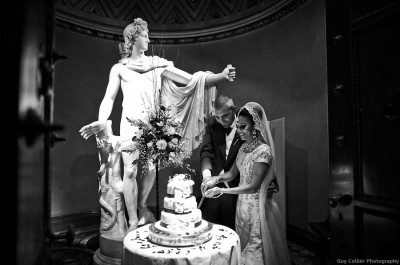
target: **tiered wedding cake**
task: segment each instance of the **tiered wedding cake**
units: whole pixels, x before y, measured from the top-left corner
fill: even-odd
[[[161,213],[161,220],[151,225],[150,228],[149,238],[152,242],[163,245],[172,246],[190,246],[202,244],[212,238],[211,231],[212,226],[213,225],[202,219],[202,213],[197,207],[196,198],[192,195],[193,189],[194,181],[190,179],[190,176],[182,174],[176,174],[168,181],[167,190],[167,197],[164,198],[164,209]]]

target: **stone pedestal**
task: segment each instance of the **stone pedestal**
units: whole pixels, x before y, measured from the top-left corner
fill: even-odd
[[[123,248],[123,238],[109,239],[103,236],[100,236],[100,247],[95,253],[93,257],[94,264],[99,265],[120,265],[121,263],[122,254]]]
[[[123,246],[123,242],[127,229],[127,224],[124,211],[124,202],[122,193],[121,164],[121,155],[118,149],[120,144],[118,137],[113,136],[111,128],[111,121],[107,121],[106,129],[102,130],[96,135],[97,147],[99,152],[100,168],[98,173],[99,183],[99,201],[101,208],[100,235],[99,242],[99,248],[95,253],[93,257],[94,264],[101,265],[117,265],[121,264]]]

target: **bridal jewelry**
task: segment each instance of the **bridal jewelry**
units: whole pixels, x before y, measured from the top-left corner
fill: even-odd
[[[243,151],[244,153],[248,153],[252,152],[255,148],[259,146],[261,142],[256,132],[255,134],[256,130],[254,130],[253,135],[253,140],[250,144],[244,143],[243,146]]]
[[[256,130],[253,130],[253,141],[256,141],[258,137],[257,132]]]

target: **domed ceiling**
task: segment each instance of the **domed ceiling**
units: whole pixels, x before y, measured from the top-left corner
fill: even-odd
[[[174,0],[57,0],[55,5],[56,11],[56,26],[103,38],[122,41],[122,32],[126,25],[132,22],[134,18],[141,17],[149,23],[149,34],[152,42],[163,44],[179,44],[214,41],[246,33],[269,24],[289,14],[308,0]]]

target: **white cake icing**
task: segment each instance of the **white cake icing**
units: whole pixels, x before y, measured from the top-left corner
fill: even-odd
[[[183,232],[177,231],[172,231],[163,227],[157,222],[150,225],[149,232],[149,238],[151,241],[161,245],[172,246],[188,246],[199,245],[204,243],[208,241],[212,238],[211,230],[213,225],[204,220],[203,219],[200,226],[193,231],[187,231]]]
[[[201,244],[211,239],[212,238],[211,231],[213,225],[202,219],[202,213],[197,207],[196,197],[192,196],[194,181],[190,179],[187,175],[182,174],[178,174],[169,179],[167,186],[167,190],[168,196],[164,198],[164,211],[161,212],[161,220],[151,225],[150,228],[149,239],[156,243],[169,246],[191,246]]]
[[[202,230],[206,229],[207,225],[208,222],[204,220],[200,220],[200,221],[196,223],[196,227],[194,223],[187,225],[189,226],[181,227],[176,227],[169,225],[165,227],[162,222],[156,222],[155,225],[156,228],[165,233],[167,233],[172,236],[177,236],[182,235],[180,236],[187,235],[193,235],[197,233],[198,234],[202,232]]]
[[[170,210],[175,212],[178,213],[187,213],[197,208],[197,204],[196,200],[194,196],[190,196],[190,197],[182,199],[182,198],[169,197],[165,197],[164,200],[164,209]]]
[[[177,174],[179,175],[175,175],[172,179],[170,179],[167,185],[167,194],[172,195],[177,195],[177,194],[181,195],[185,198],[189,197],[193,192],[193,188],[194,182],[193,180],[186,178],[188,177],[184,174]]]
[[[185,227],[190,227],[194,228],[194,225],[199,222],[202,221],[202,215],[201,210],[195,208],[192,212],[178,215],[176,214],[165,212],[166,211],[161,212],[161,222],[163,223],[172,229],[175,229],[172,227],[176,227],[176,229],[185,229]]]

